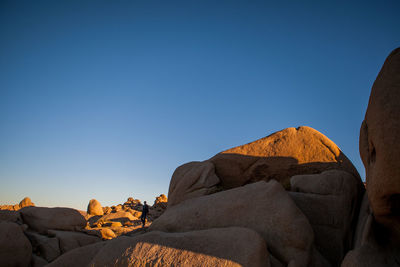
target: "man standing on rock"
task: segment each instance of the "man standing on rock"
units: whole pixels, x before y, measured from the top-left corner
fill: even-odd
[[[145,226],[146,221],[146,217],[149,211],[149,208],[147,204],[146,205],[146,201],[144,201],[144,205],[143,206],[141,218],[142,224],[142,228],[146,227]]]

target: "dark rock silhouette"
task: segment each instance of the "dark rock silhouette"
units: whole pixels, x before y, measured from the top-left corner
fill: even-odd
[[[343,267],[358,266],[400,266],[400,260],[400,141],[400,48],[396,48],[387,58],[373,85],[365,117],[360,130],[360,138],[359,142],[360,154],[366,170],[366,181],[367,195],[364,199],[359,219],[354,249],[347,255],[342,265]]]

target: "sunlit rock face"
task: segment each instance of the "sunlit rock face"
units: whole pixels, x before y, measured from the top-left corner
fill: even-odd
[[[186,232],[211,228],[220,228],[233,226],[250,228],[259,233],[264,239],[272,254],[287,265],[291,262],[296,266],[308,266],[313,248],[313,242],[314,236],[313,231],[307,219],[280,184],[275,181],[265,182],[261,181],[244,186],[204,196],[189,199],[170,207],[150,226],[150,230],[155,230],[169,232]]]
[[[170,182],[168,197],[169,199],[168,206],[172,206],[181,202],[187,199],[210,194],[218,191],[217,187],[216,185],[220,183],[220,179],[216,176],[214,164],[211,162],[190,162],[178,167],[174,172]]]
[[[305,126],[296,128],[288,128],[247,144],[232,148],[217,154],[210,159],[202,162],[189,162],[177,168],[172,177],[170,184],[168,197],[169,201],[168,205],[172,206],[190,198],[206,195],[260,181],[276,180],[282,184],[285,189],[290,190],[290,178],[295,175],[317,174],[327,170],[340,170],[345,171],[352,175],[360,192],[365,190],[357,171],[351,162],[334,142],[316,130]]]
[[[100,249],[88,266],[200,266],[243,266],[266,267],[270,266],[267,247],[263,239],[255,232],[249,229],[234,227],[226,228],[212,229],[182,233],[164,233],[156,231],[135,237],[121,237],[108,242],[105,246]]]
[[[102,215],[104,214],[103,209],[100,203],[100,202],[95,199],[91,199],[89,202],[87,210],[87,213],[90,215]]]
[[[366,169],[366,184],[368,196],[373,213],[377,222],[387,224],[398,233],[400,233],[400,141],[400,47],[391,53],[386,60],[376,80],[373,85],[365,117],[360,130],[360,154]]]
[[[326,170],[335,169],[343,170],[353,174],[359,181],[359,174],[351,162],[342,152],[334,142],[319,132],[309,127],[304,126],[296,128],[288,128],[270,135],[266,137],[247,144],[232,148],[215,155],[210,161],[215,165],[215,172],[221,181],[222,188],[227,189],[262,180],[267,181],[274,179],[278,181],[287,189],[290,187],[290,177],[301,174],[311,174],[320,173]]]

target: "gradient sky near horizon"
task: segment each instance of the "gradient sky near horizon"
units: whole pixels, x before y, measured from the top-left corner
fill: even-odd
[[[204,160],[225,149],[250,142],[284,128],[305,125],[315,128],[336,143],[350,159],[364,178],[365,174],[358,152],[359,129],[367,106],[371,87],[387,55],[400,44],[400,1],[153,1],[3,1],[0,7],[0,204],[15,204],[27,195],[38,206],[66,206],[85,210],[90,199],[95,198],[105,205],[121,204],[130,196],[153,203],[155,196],[168,192],[169,181],[176,167],[188,161]]]

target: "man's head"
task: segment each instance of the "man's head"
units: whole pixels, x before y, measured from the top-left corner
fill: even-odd
[[[144,202],[145,206],[147,203],[145,200]]]

